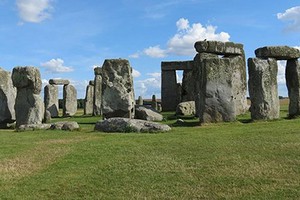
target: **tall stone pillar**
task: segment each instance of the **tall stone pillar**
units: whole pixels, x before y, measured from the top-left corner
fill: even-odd
[[[254,120],[258,120],[279,119],[279,110],[280,110],[278,94],[277,78],[277,74],[278,70],[277,60],[272,58],[267,59],[253,58],[248,58],[248,65],[249,83],[248,81],[249,88],[249,92],[251,103],[250,112],[251,110],[251,118]]]
[[[58,96],[58,87],[57,85],[53,85],[49,84],[44,87],[44,99],[45,109],[49,111],[51,115],[51,117],[58,117],[59,113]]]
[[[15,105],[16,123],[17,128],[22,125],[31,124],[41,124],[44,116],[44,105],[42,100],[40,94],[42,88],[42,84],[40,72],[39,72],[38,68],[32,67],[14,67],[12,75],[13,84],[17,89],[17,93]]]
[[[71,116],[75,115],[77,111],[77,92],[76,88],[72,85],[64,85],[63,88],[63,115],[64,117]]]
[[[91,81],[90,83],[87,87],[86,90],[86,94],[84,102],[84,115],[88,115],[93,114],[93,107],[94,103],[93,105],[94,93],[94,85],[91,84]]]
[[[286,71],[285,76],[286,74],[286,83],[288,90],[288,94],[290,102],[289,105],[289,117],[294,117],[300,115],[300,64],[298,60],[299,59],[289,59],[288,61],[287,59]]]
[[[165,111],[175,111],[178,104],[178,89],[176,75],[176,71],[174,70],[167,71],[163,70],[162,73],[162,84],[162,94],[161,98],[162,104],[162,110]]]
[[[94,82],[94,91],[93,108],[93,114],[94,116],[98,116],[102,115],[101,105],[102,103],[102,68],[100,67],[96,67],[94,70],[95,77]]]

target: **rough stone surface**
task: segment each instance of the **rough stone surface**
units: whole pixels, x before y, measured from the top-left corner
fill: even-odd
[[[98,67],[97,66],[94,70],[95,77],[94,80],[94,91],[93,108],[93,114],[94,116],[98,116],[102,115],[102,107],[101,109],[102,101],[102,68]]]
[[[88,115],[93,114],[93,108],[94,92],[94,86],[92,85],[88,85],[86,89],[86,94],[84,102],[84,115]]]
[[[285,72],[286,77],[286,84],[288,89],[289,103],[289,117],[293,117],[298,116],[300,115],[300,64],[298,60],[298,59],[287,60],[286,73]]]
[[[32,67],[15,67],[13,70],[12,76],[13,84],[17,89],[23,89],[21,88],[31,89],[34,95],[35,94],[40,94],[42,88],[42,84],[40,72],[39,72],[38,68]]]
[[[278,95],[277,76],[278,68],[276,59],[270,59],[248,58],[248,69],[249,79],[248,83],[249,87],[249,92],[251,103],[250,111],[251,113],[251,118],[254,120],[258,120],[279,119],[279,100]]]
[[[144,106],[142,105],[144,104],[142,96],[139,96],[138,99],[138,103],[136,103],[140,106]]]
[[[139,119],[149,121],[161,121],[163,120],[163,116],[155,110],[146,108],[147,107],[138,106],[140,107],[136,107],[135,112],[135,119]]]
[[[94,80],[90,80],[92,81],[89,81],[89,85],[95,86],[93,85],[95,85],[95,81]]]
[[[16,126],[19,127],[20,125],[33,124],[41,124],[44,116],[44,105],[41,99],[40,95],[42,84],[40,73],[38,69],[33,67],[14,67],[12,75],[13,84],[17,89],[17,93],[15,105],[16,119]]]
[[[181,100],[182,102],[189,101],[194,101],[195,99],[195,84],[194,75],[192,70],[184,70],[183,73],[182,85]]]
[[[188,102],[183,102],[179,103],[176,109],[176,115],[180,115],[187,116],[194,115],[196,114],[195,101],[186,101]]]
[[[13,85],[13,83],[11,77],[11,73],[0,68],[0,124],[5,123],[10,123],[14,121],[15,121],[15,110],[14,110],[16,94],[16,89]]]
[[[50,79],[49,82],[49,84],[54,85],[69,85],[70,83],[70,81],[69,80],[61,79]]]
[[[51,125],[50,129],[53,130],[65,130],[70,131],[79,130],[80,128],[80,127],[77,122],[71,121],[64,121],[62,122],[58,122],[51,124]]]
[[[176,75],[176,71],[162,71],[162,75],[161,79],[162,83],[161,95],[162,107],[163,111],[175,111],[178,104],[178,98],[179,94],[178,93],[178,89]]]
[[[26,124],[19,126],[17,129],[17,131],[27,131],[42,130],[48,130],[51,126],[51,124]]]
[[[246,96],[247,96],[247,88],[246,67],[245,58],[243,54],[243,56],[233,56],[229,57],[230,59],[231,66],[233,70],[232,77],[233,101],[234,99],[235,105],[235,115],[238,115],[246,113],[249,109]]]
[[[51,121],[51,115],[50,111],[46,110],[45,109],[44,120],[43,118],[43,123],[50,123]]]
[[[112,118],[102,121],[98,121],[95,126],[95,130],[97,131],[110,132],[119,132],[123,133],[136,132],[146,133],[165,132],[170,131],[171,129],[168,125],[160,124],[159,123],[142,120],[125,118]]]
[[[129,61],[124,59],[111,59],[109,60],[105,60],[102,69],[102,111],[105,118],[117,117],[134,118],[134,111],[135,103],[133,83],[132,70],[130,66]]]
[[[295,59],[300,58],[300,51],[297,49],[292,47],[286,46],[264,46],[266,47],[262,47],[255,50],[256,57],[264,59],[270,58],[274,58],[278,60],[284,60]]]
[[[152,109],[157,110],[157,103],[156,96],[154,95],[152,95],[152,99],[151,104]]]
[[[46,85],[44,88],[44,99],[45,109],[50,112],[52,118],[53,117],[58,117],[59,113],[58,96],[58,86],[54,85]]]
[[[230,59],[226,58],[211,58],[209,59],[205,59],[199,64],[201,64],[200,68],[201,72],[201,78],[199,78],[200,97],[199,114],[200,123],[224,122],[235,121],[235,106],[233,98],[232,80],[232,76],[233,70],[230,64]]]
[[[63,116],[72,116],[76,114],[77,110],[77,92],[76,88],[72,85],[64,85],[63,90]]]
[[[195,48],[198,53],[211,53],[219,55],[227,55],[225,56],[234,55],[242,55],[244,54],[243,45],[238,43],[229,42],[211,41],[197,41],[194,46]]]

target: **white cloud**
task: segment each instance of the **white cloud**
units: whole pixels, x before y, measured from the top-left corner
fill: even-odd
[[[216,33],[217,27],[212,25],[204,26],[199,23],[197,23],[190,25],[188,19],[180,18],[176,23],[177,28],[177,32],[167,43],[166,49],[160,48],[159,45],[149,47],[144,50],[143,53],[137,53],[133,54],[137,59],[141,55],[145,55],[156,58],[162,58],[172,54],[173,55],[195,56],[195,52],[194,45],[196,41],[207,40],[213,40],[225,42],[229,41],[230,35],[225,32]]]
[[[135,92],[136,96],[141,96],[144,98],[151,98],[152,94],[156,95],[157,98],[160,98],[161,94],[161,74],[157,72],[158,73],[152,73],[146,74],[150,77],[143,80],[141,80],[135,81],[135,85],[134,83],[135,88]]]
[[[51,4],[52,0],[16,0],[16,3],[20,18],[25,22],[37,23],[42,22],[42,21],[51,17],[50,10],[51,12],[52,8]]]
[[[278,64],[278,71],[277,80],[278,84],[286,84],[285,74],[286,62],[285,60],[282,60],[277,62]]]
[[[133,78],[135,78],[140,77],[141,73],[138,71],[134,69],[132,69],[132,74]]]
[[[74,71],[72,67],[70,67],[64,66],[64,61],[62,59],[58,58],[56,59],[51,59],[51,60],[44,63],[41,63],[41,66],[46,68],[46,71],[53,73],[62,73]]]
[[[287,30],[290,31],[300,31],[300,6],[296,6],[288,9],[283,13],[278,13],[277,16],[278,19],[284,21],[291,21],[291,23],[287,26]]]

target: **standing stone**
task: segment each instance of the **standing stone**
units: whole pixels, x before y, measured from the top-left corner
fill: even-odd
[[[193,72],[192,70],[184,70],[183,72],[182,87],[181,102],[190,101],[195,101],[195,84]]]
[[[101,105],[102,103],[102,68],[100,67],[96,67],[94,70],[95,77],[94,82],[94,91],[93,108],[93,114],[94,116],[98,116],[102,115]]]
[[[75,115],[77,111],[77,93],[76,88],[72,85],[64,85],[63,90],[63,115],[64,117],[71,116]]]
[[[248,112],[249,107],[247,103],[247,97],[246,99],[247,91],[247,85],[245,57],[243,54],[243,56],[239,55],[241,56],[229,56],[230,60],[231,66],[233,70],[232,77],[233,99],[235,103],[235,115],[245,114],[247,110]]]
[[[157,103],[156,96],[154,95],[152,95],[152,99],[151,104],[152,109],[157,110]]]
[[[59,113],[58,96],[58,86],[54,85],[46,85],[44,88],[44,99],[45,109],[49,111],[51,115],[51,117],[58,117]]]
[[[278,95],[277,76],[278,68],[276,59],[268,58],[270,59],[250,58],[248,60],[249,88],[249,92],[251,103],[250,111],[251,113],[251,118],[254,120],[258,120],[279,119],[279,100]]]
[[[286,83],[288,90],[288,94],[290,102],[289,103],[289,117],[294,117],[300,115],[300,64],[298,60],[299,59],[292,59],[287,61],[286,72],[285,74],[286,78]]]
[[[104,61],[102,69],[102,82],[103,80],[102,89],[102,110],[104,118],[121,117],[130,118],[134,118],[134,113],[135,103],[133,83],[132,70],[130,66],[129,61],[124,59],[108,59]]]
[[[143,106],[144,102],[143,104],[143,100],[142,96],[139,96],[138,99],[138,104],[139,106]]]
[[[176,71],[169,70],[171,71],[162,71],[162,78],[161,76],[162,84],[161,82],[162,86],[162,107],[163,111],[172,111],[176,110],[176,107],[178,103],[178,89],[176,75]]]
[[[84,102],[84,115],[88,115],[93,114],[93,107],[94,91],[94,86],[92,85],[88,85],[86,89],[86,94]]]
[[[233,98],[233,85],[232,76],[233,70],[230,64],[230,59],[226,58],[211,58],[209,59],[204,59],[200,64],[201,76],[199,79],[200,96],[199,115],[200,123],[224,122],[235,121],[235,106]]]
[[[34,67],[14,67],[12,75],[13,84],[17,89],[17,93],[15,106],[16,118],[16,126],[18,127],[22,125],[33,124],[41,124],[44,116],[44,106],[40,94],[42,87],[42,83],[40,73],[38,69]]]
[[[14,110],[16,94],[16,88],[14,88],[13,83],[11,77],[11,73],[0,68],[0,124],[5,123],[10,123],[14,121],[15,121],[15,110]]]

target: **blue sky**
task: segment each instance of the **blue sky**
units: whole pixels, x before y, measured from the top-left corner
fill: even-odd
[[[202,39],[228,41],[243,43],[247,58],[254,56],[254,49],[269,45],[287,45],[295,47],[300,47],[300,2],[293,0],[275,1],[267,0],[263,1],[251,0],[230,0],[226,1],[214,0],[115,0],[108,1],[86,0],[0,0],[0,67],[10,71],[16,66],[34,66],[39,67],[44,83],[51,78],[60,78],[69,79],[78,90],[78,98],[84,98],[86,83],[94,78],[93,67],[102,65],[105,59],[114,58],[121,58],[128,59],[134,70],[134,80],[136,97],[140,95],[148,99],[153,93],[160,97],[160,61],[185,60],[192,60],[196,53],[193,47],[194,42]],[[284,64],[279,62],[279,95],[287,96],[284,78]]]

